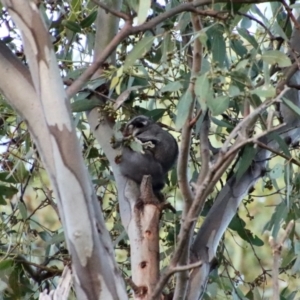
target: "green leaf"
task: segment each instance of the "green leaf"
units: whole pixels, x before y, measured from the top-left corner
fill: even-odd
[[[272,31],[274,35],[279,36],[285,40],[286,41],[288,41],[288,38],[285,33],[281,27],[278,23],[277,21],[274,21],[272,25]]]
[[[223,26],[219,25],[212,27],[207,33],[210,38],[212,55],[213,57],[213,61],[219,63],[219,67],[223,67],[224,65],[226,54],[226,46],[225,41],[223,36],[224,30]]]
[[[264,52],[262,55],[262,59],[266,62],[270,64],[278,64],[279,67],[287,67],[291,65],[291,62],[287,55],[280,51],[276,50],[271,50]]]
[[[4,196],[5,197],[10,198],[18,192],[18,188],[17,190],[16,188],[12,186],[8,186],[0,185],[0,195]]]
[[[69,20],[64,20],[63,22],[62,20],[62,25],[64,26],[73,32],[77,33],[81,32],[81,28],[79,24],[76,22]]]
[[[27,210],[24,204],[24,203],[19,201],[18,203],[18,207],[21,214],[23,220],[26,220],[27,218]]]
[[[298,256],[294,264],[293,265],[291,270],[291,274],[293,275],[297,273],[299,273],[300,269],[300,256]]]
[[[57,244],[63,242],[65,240],[64,233],[65,232],[61,232],[52,236],[51,240],[46,243],[48,245]]]
[[[241,28],[247,29],[251,28],[252,24],[252,20],[247,17],[243,17],[240,26],[241,24]]]
[[[139,6],[137,14],[138,24],[139,25],[143,24],[146,20],[148,15],[148,12],[151,6],[151,0],[140,0],[139,2]]]
[[[229,102],[230,100],[229,96],[225,95],[226,96],[220,96],[216,98],[214,98],[209,101],[208,101],[207,105],[211,111],[214,116],[222,114],[229,106]]]
[[[118,110],[122,105],[129,97],[132,91],[134,91],[142,88],[143,90],[144,86],[133,86],[129,88],[121,93],[116,100],[113,107],[114,107],[115,110]]]
[[[21,181],[16,178],[13,174],[10,173],[12,172],[0,172],[0,181],[6,182],[9,183],[20,183]]]
[[[273,214],[269,222],[264,226],[263,231],[267,230],[271,231],[272,229],[272,235],[276,240],[279,231],[281,227],[281,223],[286,217],[288,213],[288,209],[289,210],[284,201],[283,201],[278,205],[277,205]]]
[[[92,12],[84,19],[80,22],[81,29],[82,28],[90,27],[93,24],[96,19],[97,15],[97,11],[94,11]]]
[[[161,93],[168,92],[175,92],[181,90],[183,87],[180,81],[176,81],[174,82],[170,82],[166,85],[160,90]]]
[[[240,161],[238,165],[238,169],[236,175],[238,181],[241,177],[247,170],[251,164],[254,157],[256,153],[256,149],[252,146],[254,145],[247,145],[242,153],[242,155]]]
[[[143,145],[140,143],[134,140],[130,142],[130,147],[133,151],[141,153],[143,152]]]
[[[94,158],[98,158],[100,156],[99,153],[98,149],[94,147],[92,147],[88,152],[87,158],[89,159]]]
[[[246,228],[246,223],[237,215],[235,215],[235,216],[232,220],[229,225],[229,228],[237,232],[240,237],[244,240],[256,246],[260,246],[259,247],[264,245],[264,242]]]
[[[144,114],[144,115],[149,117],[155,121],[157,121],[162,118],[162,117],[166,111],[166,109],[156,109],[148,111]]]
[[[283,97],[282,99],[283,103],[295,113],[299,116],[300,116],[300,108],[293,103],[293,102]]]
[[[170,53],[174,53],[173,52],[175,48],[175,43],[172,34],[169,33],[171,32],[168,32],[164,34],[162,38],[162,44],[161,51],[162,53],[161,62],[167,62]]]
[[[241,91],[243,91],[245,88],[246,87],[251,89],[252,85],[252,83],[248,75],[246,74],[245,74],[244,70],[239,70],[237,71],[232,71],[231,74],[232,83],[237,86],[240,90]]]
[[[218,118],[211,117],[212,122],[217,125],[221,127],[224,127],[229,129],[233,129],[234,127],[234,126],[226,121],[217,119]]]
[[[14,265],[14,261],[11,259],[7,259],[0,262],[0,270],[2,271],[8,269]]]
[[[72,112],[80,112],[87,111],[91,110],[96,107],[99,107],[101,103],[98,99],[85,99],[83,100],[79,100],[72,103],[71,104],[71,108]]]
[[[234,97],[240,95],[240,91],[238,87],[234,85],[230,85],[228,92],[228,93],[230,97]]]
[[[198,101],[202,109],[202,110],[206,110],[207,106],[207,102],[209,102],[213,97],[213,90],[209,79],[208,78],[209,73],[205,73],[200,76],[197,77],[195,83],[195,93]]]
[[[3,197],[4,196],[0,195],[0,205],[7,205],[7,203]]]
[[[251,91],[251,94],[255,94],[260,97],[270,98],[275,96],[276,95],[276,91],[274,87],[272,86],[261,86]]]
[[[282,165],[280,164],[276,164],[271,170],[269,174],[270,178],[273,179],[277,179],[281,177],[283,177],[284,173],[284,170]]]
[[[176,128],[178,130],[182,128],[188,117],[189,113],[190,107],[193,101],[193,98],[191,93],[188,88],[182,96],[180,100],[179,101],[177,108],[176,123],[175,122]]]
[[[136,44],[133,49],[128,55],[124,63],[124,70],[128,69],[128,68],[134,64],[136,60],[144,56],[151,48],[153,42],[155,38],[154,36],[146,36]]]
[[[249,31],[244,28],[237,28],[238,33],[253,46],[254,49],[258,49],[259,48],[258,44],[256,40],[249,32]]]
[[[107,79],[102,77],[98,78],[97,79],[88,81],[82,88],[82,89],[86,89],[85,88],[90,90],[94,90],[103,84],[106,83]]]
[[[241,57],[245,56],[248,52],[246,48],[242,43],[240,40],[232,40],[230,43],[231,48],[235,51],[235,53]]]

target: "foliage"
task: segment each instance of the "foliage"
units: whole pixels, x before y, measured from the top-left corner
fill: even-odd
[[[207,10],[202,17],[202,30],[194,33],[191,23],[190,12],[183,12],[164,20],[150,31],[130,35],[118,45],[116,65],[105,63],[102,77],[91,80],[71,99],[71,106],[82,149],[82,153],[91,177],[114,244],[117,261],[125,278],[130,277],[129,242],[121,222],[114,177],[106,157],[92,135],[84,112],[96,107],[107,112],[118,121],[117,127],[134,115],[143,114],[162,121],[181,143],[181,130],[188,116],[193,97],[188,88],[191,80],[195,80],[196,111],[209,109],[211,113],[210,140],[214,148],[220,147],[227,137],[248,112],[248,108],[255,109],[262,103],[276,96],[276,86],[283,76],[282,68],[292,65],[288,55],[292,24],[291,14],[281,3],[273,2],[267,4],[272,10],[265,10],[265,6],[254,4],[233,4],[229,3],[215,3],[210,7],[215,14]],[[5,299],[38,299],[39,290],[54,287],[64,265],[70,262],[59,217],[49,181],[39,155],[30,137],[26,124],[5,101],[4,95],[0,107],[1,163],[0,182],[1,230],[0,291]],[[298,199],[300,184],[298,169],[300,156],[297,145],[287,146],[286,142],[278,136],[284,156],[280,158],[275,152],[269,161],[264,176],[244,199],[217,250],[218,267],[211,273],[205,299],[261,299],[271,295],[271,250],[267,241],[270,234],[276,239],[290,220],[297,220],[300,213]],[[66,88],[83,73],[92,60],[96,30],[94,23],[97,16],[97,5],[83,0],[66,1],[41,1],[39,8],[49,29],[64,83]],[[164,191],[168,200],[177,209],[177,213],[164,212],[161,222],[161,267],[167,266],[177,241],[182,209],[182,198],[177,186],[176,168],[169,173],[168,184]],[[295,299],[298,291],[297,282],[299,274],[299,231],[296,225],[284,246],[280,271],[282,299]],[[255,154],[253,141],[242,149],[237,160],[231,164],[210,195],[195,228],[196,233],[219,191],[234,173],[239,179],[250,166]],[[23,51],[19,33],[4,8],[0,15],[1,29],[1,38],[24,64],[28,63]],[[194,126],[188,168],[189,179],[196,181],[201,169],[200,132],[204,114],[202,114]],[[180,4],[178,1],[169,1],[166,5],[153,1],[149,11],[150,1],[140,1],[136,22],[140,25]],[[196,39],[200,40],[204,48],[200,74],[192,74],[191,67],[193,45]],[[264,112],[256,121],[253,132],[260,133],[268,127],[268,112]],[[104,94],[109,101],[104,106],[89,98],[91,93]],[[288,107],[299,116],[299,108],[288,99],[283,99]],[[137,1],[124,1],[122,10],[134,9]],[[277,126],[281,121],[279,115],[272,125]],[[174,280],[166,288],[174,290]]]

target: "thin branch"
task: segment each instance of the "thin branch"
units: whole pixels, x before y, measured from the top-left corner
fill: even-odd
[[[167,283],[169,279],[174,273],[178,272],[182,272],[196,268],[202,266],[202,261],[197,261],[197,262],[189,264],[182,266],[171,266],[161,275],[160,280],[156,286],[156,287],[153,293],[150,298],[150,300],[156,300],[161,293],[164,287]]]
[[[279,273],[280,258],[283,244],[287,238],[294,226],[294,220],[291,220],[288,224],[284,232],[284,233],[279,242],[275,242],[277,241],[271,236],[270,235],[269,242],[269,243],[273,253],[273,267],[272,271],[273,289],[273,295],[272,299],[275,300],[279,300],[280,298],[279,285],[279,281],[278,277]]]
[[[300,85],[298,84],[287,84],[288,87],[293,88],[299,90],[300,90]]]
[[[297,21],[297,20],[294,15],[293,16],[292,10],[289,6],[285,1],[286,0],[282,0],[280,1],[285,8],[290,18],[294,24],[295,28],[298,30],[300,30],[300,25]]]
[[[68,97],[71,97],[75,95],[81,88],[96,72],[102,65],[111,54],[123,40],[129,36],[132,32],[132,28],[131,24],[128,20],[120,31],[112,40],[107,46],[89,67],[74,81],[72,85],[67,88],[66,92]]]
[[[296,165],[300,167],[300,161],[299,161],[296,159],[290,156],[288,156],[272,148],[271,148],[265,144],[257,140],[256,142],[255,140],[255,144],[256,144],[261,148],[263,148],[275,154],[284,158],[288,161],[295,164]]]
[[[197,185],[200,185],[204,178],[205,178],[208,171],[210,159],[210,154],[209,150],[210,146],[209,139],[208,140],[210,121],[208,116],[208,112],[207,111],[203,121],[200,132],[200,136],[201,164],[201,171],[198,178],[197,183]]]
[[[284,87],[294,74],[299,70],[299,66],[298,61],[295,61],[290,67],[286,68],[283,72],[283,77],[284,79],[279,82],[276,87],[277,92],[281,92],[284,88]]]
[[[236,126],[233,130],[229,135],[223,145],[220,152],[222,153],[226,153],[230,143],[232,139],[234,139],[238,134],[240,132],[246,129],[250,122],[263,111],[268,107],[273,104],[280,101],[280,99],[289,89],[286,85],[284,88],[277,97],[271,100],[267,101],[264,102],[251,113],[246,117],[239,123]]]
[[[276,39],[275,37],[271,32],[266,26],[265,24],[253,16],[251,15],[239,12],[237,12],[237,14],[248,18],[249,19],[254,21],[260,25],[260,26],[264,28],[272,40]]]
[[[203,111],[201,110],[203,109],[199,109],[199,110],[195,117],[191,120],[189,124],[191,128],[192,127],[196,124],[196,123],[200,117]]]
[[[183,266],[178,266],[174,267],[170,270],[172,273],[185,271],[193,269],[199,267],[201,267],[203,263],[201,262],[203,261],[200,261],[193,263]]]

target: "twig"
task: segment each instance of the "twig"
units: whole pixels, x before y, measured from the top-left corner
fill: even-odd
[[[285,1],[286,0],[281,0],[281,2],[285,8],[290,18],[294,24],[295,28],[298,30],[300,30],[300,25],[297,21],[294,15],[293,16],[292,10],[289,6]]]
[[[137,294],[139,291],[140,287],[139,287],[133,282],[132,278],[126,278],[125,280],[129,286],[130,286],[134,293],[135,294]]]
[[[282,91],[284,87],[290,79],[299,69],[298,61],[295,61],[291,66],[287,68],[283,71],[283,75],[284,79],[279,82],[276,87],[277,92],[281,92]]]
[[[273,40],[276,39],[274,35],[271,32],[266,26],[265,24],[253,16],[251,15],[239,12],[237,12],[237,14],[248,18],[249,19],[254,21],[259,24],[259,25],[265,29],[268,34]]]
[[[182,272],[196,268],[202,266],[202,261],[197,261],[197,262],[182,266],[174,266],[167,268],[163,274],[161,275],[160,280],[157,285],[153,293],[150,298],[150,300],[154,300],[158,299],[158,297],[166,284],[171,276],[175,273],[178,272]]]
[[[210,121],[208,115],[208,111],[207,111],[202,124],[201,126],[200,135],[200,140],[201,160],[201,170],[199,176],[198,175],[197,185],[201,184],[201,183],[206,176],[209,167],[210,157],[209,149],[210,147],[209,138],[208,140]]]
[[[252,112],[239,123],[236,126],[230,134],[224,143],[222,147],[220,152],[222,153],[226,153],[230,143],[232,139],[233,139],[237,136],[239,132],[246,129],[250,122],[263,111],[268,107],[273,104],[280,101],[280,99],[289,89],[286,85],[284,88],[278,96],[272,100],[266,101],[263,103]]]
[[[183,266],[179,266],[173,267],[170,271],[173,275],[176,272],[180,272],[193,269],[199,267],[203,266],[202,265],[202,261],[198,261],[198,262],[193,263]]]
[[[290,162],[291,162],[300,167],[300,161],[299,161],[296,159],[290,156],[288,156],[272,148],[271,148],[265,144],[257,140],[256,142],[255,140],[255,144],[257,144],[260,148],[264,148],[264,149],[268,150],[273,153],[284,158]]]
[[[196,123],[197,121],[200,117],[203,111],[201,110],[203,109],[199,109],[199,110],[194,118],[190,121],[189,125],[191,126],[189,127],[193,127]]]
[[[272,271],[273,283],[273,295],[272,299],[275,300],[279,300],[280,298],[279,287],[278,276],[279,272],[280,258],[283,244],[287,238],[294,226],[294,220],[291,220],[288,224],[280,241],[278,242],[271,236],[270,235],[269,242],[269,243],[273,253],[273,267]]]
[[[129,36],[132,32],[132,28],[133,28],[130,22],[131,21],[126,21],[125,25],[124,26],[121,30],[112,40],[107,46],[89,67],[74,81],[72,85],[67,88],[66,92],[68,97],[71,97],[75,95],[82,87],[96,72],[102,65],[111,54],[123,40]]]

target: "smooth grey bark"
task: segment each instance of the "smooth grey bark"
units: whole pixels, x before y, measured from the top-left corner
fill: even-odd
[[[36,5],[29,1],[11,0],[2,0],[22,34],[25,52],[29,61],[31,77],[28,71],[6,47],[2,42],[0,46],[0,68],[5,75],[0,84],[0,88],[7,99],[25,119],[47,170],[56,195],[60,214],[69,251],[72,257],[73,282],[79,299],[127,299],[126,289],[115,262],[111,239],[105,226],[104,219],[99,207],[98,202],[82,157],[80,147],[70,112],[69,105],[60,76],[55,56],[49,36]]]

